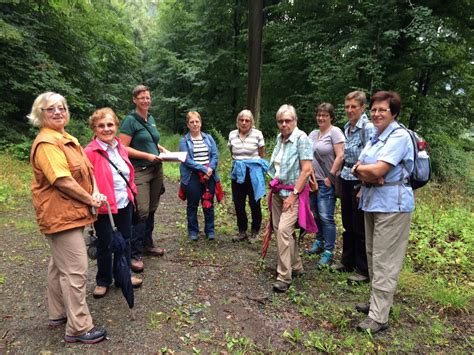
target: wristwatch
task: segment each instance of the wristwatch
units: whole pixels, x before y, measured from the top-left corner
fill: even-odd
[[[297,197],[299,195],[299,191],[295,188],[293,190],[293,195],[294,193]]]

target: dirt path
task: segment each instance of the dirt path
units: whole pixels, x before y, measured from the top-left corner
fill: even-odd
[[[354,347],[360,351],[386,349],[403,335],[394,326],[379,341],[357,333],[352,328],[363,318],[353,311],[353,304],[365,299],[368,294],[368,286],[350,287],[345,284],[345,276],[314,271],[312,260],[304,259],[307,276],[295,282],[295,289],[285,295],[275,295],[270,291],[275,272],[269,266],[275,265],[275,246],[270,247],[267,264],[258,263],[260,245],[231,243],[232,220],[230,208],[219,208],[216,219],[222,221],[217,231],[217,241],[210,242],[202,238],[196,243],[187,240],[185,225],[185,204],[177,199],[177,184],[167,182],[167,191],[161,202],[156,219],[155,241],[169,252],[162,258],[145,258],[144,286],[135,293],[135,320],[133,320],[120,291],[114,287],[104,299],[96,300],[90,295],[95,283],[96,264],[90,263],[88,283],[88,304],[96,324],[107,326],[109,340],[93,346],[65,343],[62,339],[65,328],[49,329],[46,324],[47,318],[45,291],[49,249],[40,236],[34,222],[31,201],[24,201],[21,209],[0,211],[0,260],[0,292],[1,298],[0,353],[78,352],[145,353],[169,352],[176,353],[288,352],[349,350]],[[472,331],[472,319],[468,318],[471,322],[455,325],[457,331],[434,347],[415,344],[412,350],[420,351],[448,350],[442,346],[464,342],[462,333]],[[394,323],[409,332],[425,326],[416,317],[400,314]],[[411,307],[404,298],[397,297],[402,306]]]

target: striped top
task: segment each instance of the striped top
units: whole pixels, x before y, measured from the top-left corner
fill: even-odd
[[[257,129],[252,128],[246,136],[242,140],[239,134],[239,129],[234,130],[229,133],[228,146],[231,150],[232,158],[235,160],[256,159],[260,158],[258,151],[259,148],[264,147],[265,144],[263,135],[261,131]]]
[[[208,148],[204,141],[202,137],[198,138],[191,138],[194,146],[194,161],[197,163],[204,165],[209,164],[209,153]]]

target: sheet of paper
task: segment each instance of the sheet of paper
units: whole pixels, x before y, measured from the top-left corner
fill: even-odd
[[[178,161],[183,163],[186,159],[187,155],[187,152],[168,152],[166,153],[160,153],[160,157],[165,161],[173,161],[178,162]]]

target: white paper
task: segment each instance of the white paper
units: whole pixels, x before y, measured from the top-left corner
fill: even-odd
[[[177,161],[184,163],[186,159],[187,155],[187,152],[165,152],[158,155],[165,161],[172,161],[179,162]]]

